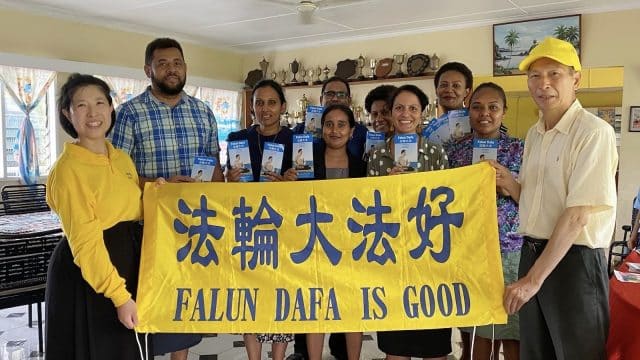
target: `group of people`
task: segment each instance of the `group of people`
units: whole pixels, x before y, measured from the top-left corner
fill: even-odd
[[[509,136],[502,124],[507,108],[507,98],[501,86],[487,82],[473,88],[473,75],[466,65],[456,62],[445,63],[434,76],[436,95],[444,112],[468,108],[472,133],[439,146],[418,135],[418,160],[414,171],[435,171],[472,164],[473,139],[497,139],[499,146],[496,160],[485,160],[495,168],[498,229],[505,285],[504,306],[509,315],[507,324],[461,329],[465,359],[496,359],[501,345],[506,359],[603,359],[608,323],[607,272],[602,249],[608,246],[614,228],[616,199],[614,180],[617,158],[613,128],[583,109],[576,97],[581,67],[575,48],[565,41],[549,38],[537,45],[519,66],[526,73],[529,91],[540,110],[540,119],[529,131],[525,141]],[[115,111],[107,84],[93,76],[73,74],[62,88],[58,106],[63,129],[77,140],[67,145],[49,175],[47,202],[59,214],[66,237],[55,250],[47,279],[47,359],[135,359],[142,348],[152,354],[172,353],[171,360],[187,359],[187,350],[202,338],[192,334],[154,334],[148,343],[132,331],[138,322],[135,299],[141,243],[142,185],[146,182],[193,182],[190,169],[195,155],[220,157],[215,119],[210,109],[202,102],[184,93],[187,66],[179,42],[161,37],[147,45],[144,69],[152,84],[141,94]],[[323,83],[320,100],[324,110],[320,119],[321,139],[313,145],[314,179],[333,179],[406,174],[407,167],[395,162],[394,135],[421,134],[422,115],[429,101],[427,95],[415,85],[382,85],[372,90],[365,99],[365,109],[370,113],[374,130],[386,134],[386,142],[365,156],[366,127],[356,122],[351,108],[351,90],[348,81],[334,76]],[[306,132],[302,123],[292,130],[279,124],[287,105],[283,88],[273,80],[261,80],[252,89],[250,106],[255,125],[228,135],[227,141],[247,140],[254,183],[262,176],[272,181],[297,181],[299,173],[291,151],[293,134]],[[378,347],[391,360],[412,358],[443,359],[451,352],[451,328],[443,329],[383,331],[377,333]],[[288,342],[295,341],[293,359],[322,359],[324,334],[243,334],[248,358],[260,359],[263,343],[272,342],[272,359],[284,359]],[[360,359],[362,332],[330,334],[329,347],[336,359]],[[261,166],[266,142],[284,145],[282,168],[277,173]],[[211,181],[239,182],[243,169],[229,158],[224,170],[217,164]]]

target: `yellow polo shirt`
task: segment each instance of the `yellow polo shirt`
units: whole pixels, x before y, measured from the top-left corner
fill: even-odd
[[[141,191],[138,185],[138,177],[134,164],[127,154],[115,148],[107,141],[108,156],[94,153],[80,146],[70,143],[65,143],[64,149],[50,172],[47,183],[47,203],[58,215],[61,221],[63,230],[68,240],[75,264],[79,266],[83,277],[94,290],[112,300],[116,308],[131,299],[131,294],[126,290],[125,281],[119,274],[111,262],[103,238],[103,231],[123,221],[132,221],[141,219],[142,215]]]
[[[583,206],[591,207],[588,222],[573,244],[587,246],[591,248],[607,248],[614,232],[617,199],[615,184],[615,176],[618,160],[614,130],[608,123],[583,109],[577,99],[552,129],[546,131],[542,118],[529,130],[526,137],[522,168],[520,174],[521,191],[519,207],[520,213],[520,232],[524,235],[540,239],[549,239],[563,211],[568,207]]]

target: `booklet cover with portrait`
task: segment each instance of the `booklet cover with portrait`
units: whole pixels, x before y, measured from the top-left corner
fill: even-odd
[[[418,149],[418,134],[399,134],[394,136],[394,165],[403,167],[403,171],[417,171]]]
[[[440,145],[447,141],[451,138],[451,129],[450,131],[448,112],[438,118],[431,120],[428,125],[424,128],[422,132],[422,136],[426,138],[429,142]]]
[[[232,169],[241,169],[240,182],[251,182],[253,178],[251,167],[248,141],[246,140],[229,141],[227,145],[229,159],[229,163]]]
[[[262,157],[260,180],[262,182],[267,182],[271,180],[264,175],[271,173],[280,174],[282,167],[283,156],[284,150],[284,145],[282,144],[270,142],[264,142],[264,149]]]
[[[325,107],[319,106],[315,106],[311,105],[306,107],[305,124],[305,133],[312,134],[315,139],[321,139],[322,135],[321,117]]]
[[[293,134],[293,152],[292,156],[293,162],[292,166],[297,172],[298,179],[310,179],[314,178],[313,153],[313,138],[312,134]]]
[[[366,159],[370,158],[373,153],[375,149],[384,147],[385,143],[385,134],[380,132],[368,131],[366,136],[365,149],[365,155]]]
[[[213,157],[199,156],[195,156],[192,168],[191,177],[197,182],[207,182],[211,181],[215,167],[217,163],[217,159]]]
[[[449,126],[452,140],[456,140],[461,138],[470,133],[471,133],[471,129],[469,119],[468,109],[462,109],[458,110],[453,110],[447,113]]]
[[[497,155],[499,144],[499,139],[473,139],[473,147],[472,164],[485,160],[497,160]]]

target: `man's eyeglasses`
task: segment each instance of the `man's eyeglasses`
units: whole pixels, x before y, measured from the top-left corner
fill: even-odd
[[[328,98],[332,98],[343,99],[348,97],[348,93],[347,92],[339,91],[327,91],[323,92],[323,97]]]

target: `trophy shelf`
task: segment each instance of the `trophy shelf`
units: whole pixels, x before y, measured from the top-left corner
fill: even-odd
[[[415,80],[433,79],[435,75],[435,72],[427,72],[423,74],[418,76],[403,76],[405,77],[389,76],[384,78],[370,79],[372,78],[358,79],[348,79],[347,81],[351,84],[371,84],[382,83],[405,82]],[[282,86],[285,88],[313,88],[322,87],[322,84],[316,84],[310,85],[304,82],[297,83],[289,83]]]

